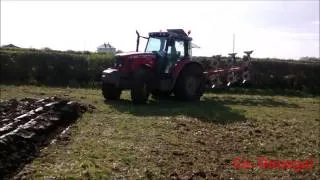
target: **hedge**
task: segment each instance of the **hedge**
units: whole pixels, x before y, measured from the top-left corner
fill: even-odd
[[[268,89],[284,89],[299,90],[314,93],[320,93],[320,60],[307,61],[295,60],[267,59],[261,59],[253,58],[251,64],[250,72],[251,78],[250,83],[251,87],[255,88]],[[212,58],[204,57],[195,57],[194,60],[199,61],[206,69],[208,66],[208,62],[212,60]],[[222,57],[222,62],[226,62],[226,57]]]
[[[6,50],[0,50],[1,66],[1,83],[37,84],[57,86],[84,86],[97,83],[100,79],[102,70],[113,65],[114,59],[114,55],[110,54],[105,54],[89,53],[85,54],[60,52],[54,51],[38,51],[40,50],[32,51],[28,50],[24,51],[9,50],[5,49]]]
[[[88,52],[84,53],[69,51],[65,52],[61,51],[26,49],[7,49],[1,48],[0,51],[0,71],[1,83],[32,84],[54,86],[71,86],[75,87],[94,86],[99,83],[102,70],[113,65],[114,61],[114,55],[110,54],[106,54],[92,53]],[[258,88],[271,88],[292,89],[313,92],[320,92],[320,85],[319,81],[320,75],[320,60],[316,61],[278,60],[280,59],[259,59],[253,58],[251,76],[251,87]],[[205,68],[207,65],[204,60],[211,59],[207,57],[193,57],[193,59],[202,63]]]

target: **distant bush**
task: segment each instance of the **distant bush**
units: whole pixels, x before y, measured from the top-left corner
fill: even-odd
[[[320,58],[312,57],[302,57],[298,60],[307,61],[318,61],[319,63],[320,59]]]

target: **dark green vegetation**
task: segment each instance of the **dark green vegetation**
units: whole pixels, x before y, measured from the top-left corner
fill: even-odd
[[[0,75],[2,84],[25,84],[44,85],[59,86],[82,87],[96,87],[99,83],[100,77],[102,70],[113,65],[114,60],[114,56],[109,54],[100,54],[87,52],[83,53],[71,51],[61,52],[62,51],[22,49],[0,48],[0,62],[1,68]],[[318,80],[320,76],[320,60],[306,61],[281,60],[267,59],[257,59],[253,57],[252,68],[252,75],[251,88],[291,89],[300,90],[313,93],[320,93],[320,84]],[[206,58],[202,57],[195,57],[193,59],[201,62]]]
[[[0,75],[2,83],[27,84],[47,85],[56,86],[71,86],[75,87],[84,86],[94,86],[99,83],[102,70],[113,65],[114,56],[111,54],[85,53],[85,54],[67,51],[67,52],[44,50],[34,50],[12,49],[1,49],[0,52],[1,73]]]
[[[30,86],[7,86],[1,85],[1,99],[33,97],[39,98],[54,95],[71,98],[79,102],[92,104],[97,108],[91,113],[87,113],[70,127],[65,138],[58,140],[41,151],[40,155],[30,164],[23,169],[18,177],[32,178],[59,179],[164,179],[176,178],[187,179],[192,178],[197,179],[201,178],[216,179],[245,179],[249,177],[257,179],[270,179],[274,178],[291,179],[320,179],[319,158],[320,154],[319,147],[320,126],[319,107],[319,97],[309,96],[281,95],[277,95],[264,90],[234,90],[211,93],[206,93],[198,103],[186,103],[167,99],[159,100],[151,99],[148,105],[135,106],[131,104],[129,92],[125,90],[119,101],[105,102],[100,90],[90,89],[60,88],[53,88]],[[248,170],[237,170],[232,167],[232,160],[238,156],[254,163],[262,156],[275,160],[314,160],[312,169],[303,170],[299,173],[292,170],[255,168]]]
[[[269,59],[264,59],[254,58],[254,52],[253,54],[250,72],[251,76],[250,87],[252,88],[265,89],[271,89],[276,90],[281,89],[298,90],[315,93],[320,93],[320,84],[318,79],[320,76],[320,59],[307,61],[303,60],[293,60]],[[208,59],[204,57],[197,57],[196,60],[202,61]],[[206,68],[207,63],[203,63]],[[222,60],[226,60],[226,58],[222,58]]]

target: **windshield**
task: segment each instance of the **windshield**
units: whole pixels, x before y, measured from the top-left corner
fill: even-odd
[[[150,37],[147,44],[145,51],[146,52],[161,51],[165,51],[166,44],[167,38],[165,37]]]

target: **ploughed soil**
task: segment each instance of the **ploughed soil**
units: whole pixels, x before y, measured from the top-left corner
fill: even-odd
[[[40,99],[25,98],[19,100],[15,99],[0,101],[0,179],[4,179],[12,177],[15,174],[27,163],[31,162],[39,153],[41,148],[49,144],[52,140],[72,123],[81,115],[88,110],[88,106],[71,101],[67,99],[63,99],[56,97],[46,97],[48,98]]]

